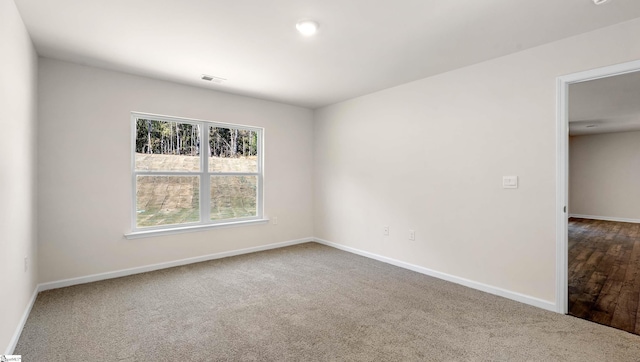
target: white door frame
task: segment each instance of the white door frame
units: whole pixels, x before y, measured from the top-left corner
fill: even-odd
[[[556,242],[556,305],[558,313],[567,314],[568,310],[568,215],[565,209],[568,204],[568,114],[569,101],[568,97],[569,85],[573,84],[607,77],[640,71],[640,60],[590,70],[557,77],[557,139],[556,143],[557,151],[557,170],[556,191],[557,195],[556,206],[557,229]]]

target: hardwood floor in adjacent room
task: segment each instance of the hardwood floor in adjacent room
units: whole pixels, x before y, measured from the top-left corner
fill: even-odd
[[[569,314],[578,317],[640,335],[640,224],[570,218],[568,227],[569,241],[568,262]]]

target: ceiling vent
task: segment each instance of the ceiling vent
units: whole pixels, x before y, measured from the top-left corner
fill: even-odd
[[[212,82],[216,84],[221,84],[225,81],[227,80],[227,79],[210,75],[202,74],[201,79],[203,80]]]

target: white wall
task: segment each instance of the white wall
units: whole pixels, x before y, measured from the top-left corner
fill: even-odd
[[[35,194],[35,168],[36,86],[37,56],[13,0],[0,0],[0,135],[0,203],[0,263],[2,270],[0,274],[0,354],[12,351],[12,336],[19,324],[36,286],[37,272],[35,214],[36,201]],[[24,271],[24,256],[29,257],[29,271]]]
[[[624,132],[570,137],[569,144],[569,205],[570,213],[595,217],[640,220],[640,132]]]
[[[640,58],[640,19],[629,22],[378,92],[317,110],[315,114],[315,235],[323,239],[444,273],[555,303],[555,251],[556,77],[563,75]],[[517,175],[521,180],[519,189],[501,189],[502,175]],[[416,230],[416,241],[408,241],[408,229]],[[383,225],[390,225],[391,236],[382,236]]]
[[[312,112],[306,109],[161,81],[54,60],[41,58],[39,64],[39,221],[40,282],[47,282],[227,251],[308,237],[312,236]],[[265,127],[265,216],[278,216],[279,223],[218,229],[185,234],[130,240],[123,239],[123,233],[130,231],[131,197],[131,111],[135,111]]]

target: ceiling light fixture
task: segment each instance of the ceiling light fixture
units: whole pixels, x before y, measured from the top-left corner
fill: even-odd
[[[605,3],[609,1],[610,0],[593,0],[594,4],[596,5],[600,5]]]
[[[296,28],[302,35],[307,36],[311,36],[317,33],[318,28],[319,26],[317,22],[310,20],[301,20],[296,24]]]

